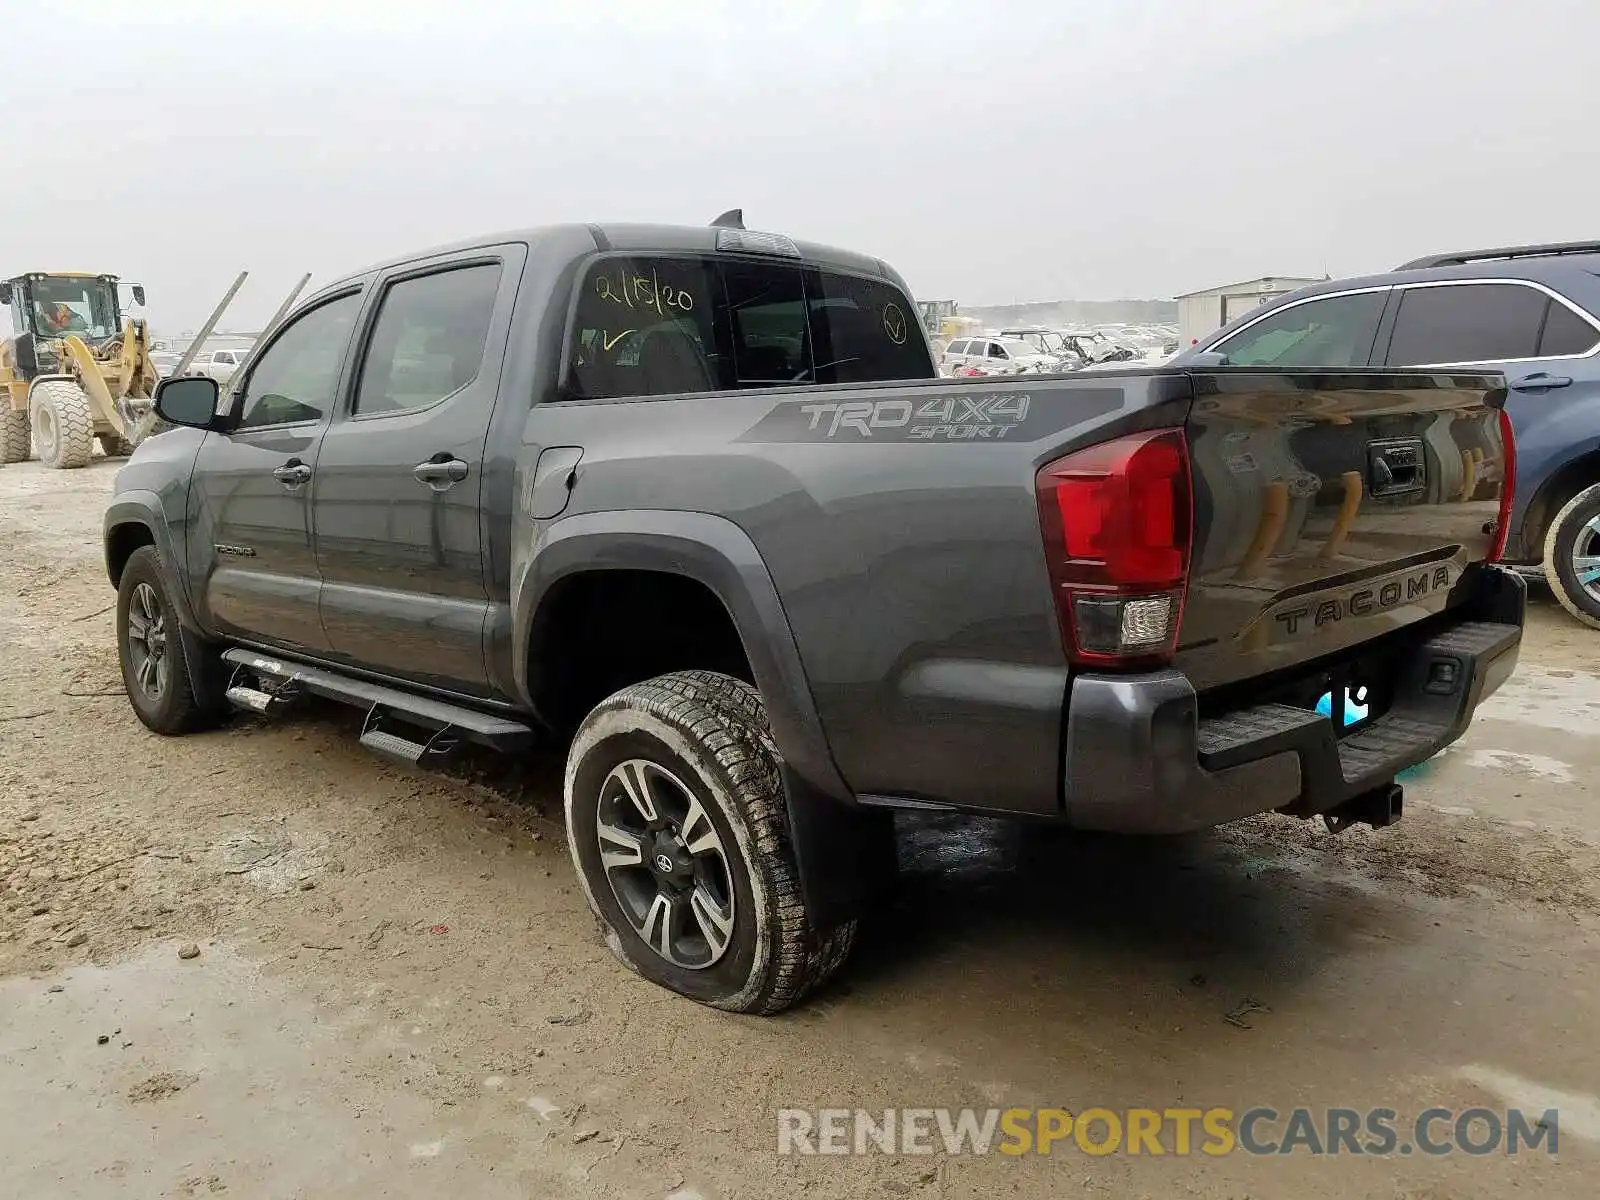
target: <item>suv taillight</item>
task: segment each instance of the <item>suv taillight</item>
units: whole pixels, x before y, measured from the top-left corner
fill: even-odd
[[[1494,564],[1502,560],[1508,541],[1514,496],[1516,465],[1515,438],[1509,414],[1502,408],[1499,412],[1499,426],[1502,445],[1503,479],[1496,528],[1487,561]]]
[[[1074,664],[1096,667],[1146,665],[1170,661],[1175,649],[1189,568],[1192,515],[1192,488],[1186,439],[1182,429],[1163,429],[1130,435],[1074,453],[1045,465],[1036,473],[1036,490],[1047,558],[1065,651]]]

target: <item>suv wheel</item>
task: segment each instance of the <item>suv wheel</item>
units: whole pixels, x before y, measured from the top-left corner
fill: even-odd
[[[1557,599],[1573,616],[1591,627],[1600,628],[1600,485],[1594,485],[1577,494],[1560,510],[1549,527],[1544,548],[1544,573]]]
[[[155,732],[173,736],[206,727],[217,715],[196,702],[177,617],[155,548],[147,545],[136,550],[126,563],[119,581],[116,620],[120,664],[126,692],[139,721]]]
[[[855,937],[854,921],[819,936],[810,926],[789,844],[779,757],[757,692],[739,680],[707,672],[683,672],[630,686],[604,700],[581,724],[566,762],[565,799],[569,847],[585,893],[613,952],[636,973],[692,999],[730,1011],[771,1014],[792,1004],[840,968]]]

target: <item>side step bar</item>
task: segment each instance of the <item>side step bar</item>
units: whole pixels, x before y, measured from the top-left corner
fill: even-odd
[[[374,752],[408,765],[419,766],[432,766],[442,762],[460,748],[462,736],[455,726],[449,725],[437,730],[425,741],[420,742],[383,728],[384,718],[389,715],[380,705],[374,704],[368,712],[360,739],[361,744]]]
[[[249,711],[272,715],[288,705],[298,694],[312,694],[368,710],[361,741],[372,750],[408,763],[426,765],[447,755],[466,740],[506,753],[525,752],[535,744],[536,734],[528,724],[505,716],[487,714],[449,702],[350,677],[329,670],[241,648],[229,648],[221,657],[236,668],[235,677],[226,694],[230,702]],[[383,727],[386,718],[430,732],[430,736],[419,743]],[[246,674],[258,675],[271,689],[248,687],[239,677]]]

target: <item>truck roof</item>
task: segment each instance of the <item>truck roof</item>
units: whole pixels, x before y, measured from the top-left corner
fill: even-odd
[[[596,252],[611,251],[717,253],[719,234],[727,231],[716,227],[622,222],[618,223],[565,223],[483,235],[402,255],[349,273],[318,289],[318,293],[393,267],[446,254],[516,242],[531,244],[557,235],[587,232]],[[833,267],[898,281],[898,277],[878,258],[830,246],[790,239],[805,263]]]

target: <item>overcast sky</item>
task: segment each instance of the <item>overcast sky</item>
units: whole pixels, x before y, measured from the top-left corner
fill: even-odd
[[[157,332],[193,328],[241,267],[253,273],[225,325],[263,321],[303,270],[320,282],[380,258],[468,235],[562,220],[644,219],[703,224],[727,207],[743,206],[748,224],[877,254],[899,267],[918,296],[982,304],[1024,300],[1150,298],[1265,274],[1341,275],[1386,268],[1425,251],[1507,242],[1599,237],[1600,0],[1040,0],[1033,4],[887,0],[521,0],[79,0],[37,9],[22,54],[8,54],[0,276],[38,269],[107,271],[147,284]]]

